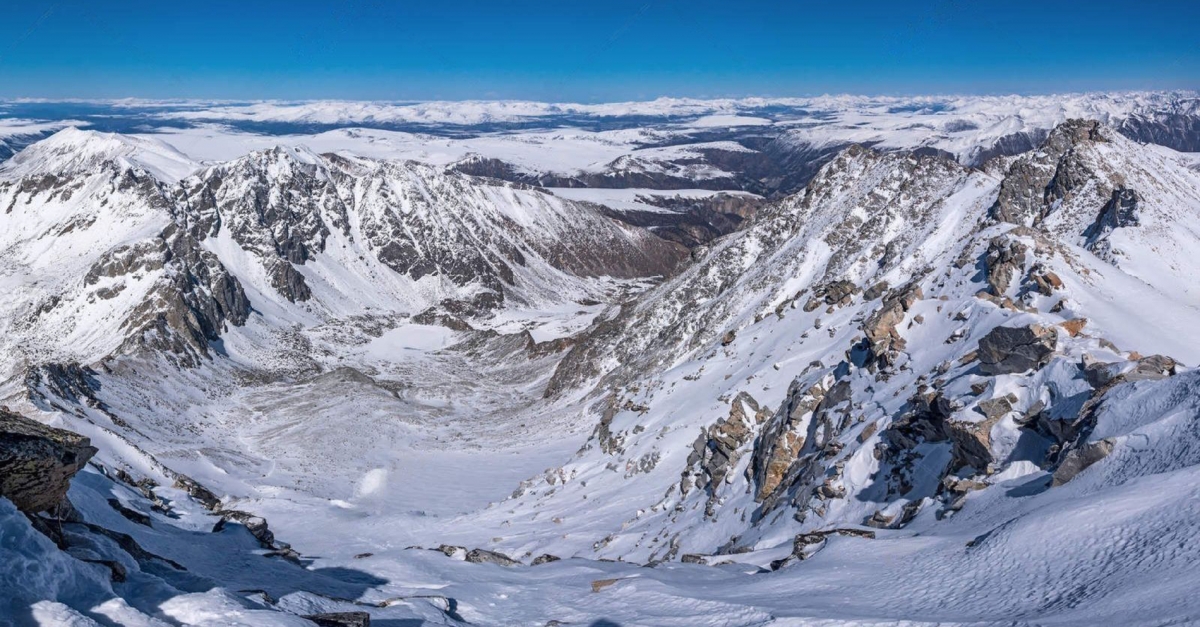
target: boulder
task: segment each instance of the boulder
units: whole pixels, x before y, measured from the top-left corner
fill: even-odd
[[[47,426],[4,409],[0,409],[0,496],[8,498],[23,512],[32,514],[53,508],[65,499],[70,480],[97,451],[88,438],[72,432]]]
[[[1124,381],[1153,380],[1162,379],[1176,374],[1176,363],[1173,358],[1162,355],[1153,355],[1139,359],[1136,366],[1130,371],[1125,373],[1123,377]]]
[[[1018,400],[1016,396],[1010,393],[1004,396],[980,401],[977,405],[979,412],[989,419],[997,420],[1013,410],[1013,404]]]
[[[521,565],[521,563],[505,555],[495,552],[477,548],[468,552],[465,558],[467,562],[476,563],[490,563],[508,567]]]
[[[553,562],[560,561],[561,558],[551,554],[543,554],[533,559],[530,565],[536,566],[544,564]]]
[[[996,327],[980,340],[979,347],[980,371],[988,375],[997,375],[1018,373],[1039,369],[1047,363],[1054,352],[1057,339],[1057,334],[1054,328],[1041,325],[1028,325],[1019,327]]]
[[[1060,486],[1070,481],[1082,471],[1106,457],[1112,452],[1115,442],[1111,439],[1107,439],[1086,443],[1079,447],[1068,452],[1059,466],[1053,474],[1052,486]]]

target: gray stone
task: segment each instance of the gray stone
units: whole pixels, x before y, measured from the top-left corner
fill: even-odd
[[[4,409],[0,409],[0,496],[8,498],[23,512],[32,514],[53,508],[65,499],[71,478],[78,472],[97,451],[88,438],[72,432],[47,426]]]
[[[1038,369],[1045,365],[1053,354],[1057,340],[1057,334],[1053,327],[1038,325],[1030,325],[1018,327],[996,327],[980,340],[979,347],[980,371],[988,375],[1014,374]]]
[[[505,555],[495,552],[477,548],[470,551],[466,554],[466,561],[473,563],[489,563],[507,567],[522,565],[521,563]]]
[[[1082,471],[1106,457],[1112,452],[1115,441],[1107,438],[1096,442],[1090,442],[1068,452],[1062,462],[1053,474],[1052,486],[1060,486],[1070,481]]]

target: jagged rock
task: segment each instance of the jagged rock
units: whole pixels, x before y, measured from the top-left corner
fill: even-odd
[[[995,327],[979,341],[980,371],[988,375],[997,375],[1019,373],[1038,369],[1047,363],[1055,348],[1057,340],[1057,335],[1054,328],[1041,325],[1029,325],[1018,327]]]
[[[1036,289],[1039,293],[1045,296],[1051,296],[1053,292],[1063,288],[1063,283],[1060,277],[1040,264],[1036,264],[1031,270],[1029,274],[1029,278]]]
[[[848,305],[850,300],[859,290],[858,286],[849,280],[838,280],[816,286],[813,291],[813,295],[806,303],[803,309],[808,313],[823,305],[831,307]]]
[[[110,506],[128,520],[146,526],[151,526],[151,518],[145,514],[131,509],[125,506],[117,498],[109,498],[107,501]]]
[[[1061,124],[1050,132],[1038,151],[1025,158],[1014,161],[1005,176],[996,201],[990,209],[991,216],[996,220],[1021,225],[1035,224],[1041,219],[1052,200],[1059,198],[1080,177],[1071,175],[1071,168],[1062,168],[1060,162],[1076,144],[1089,141],[1100,142],[1107,141],[1100,122],[1092,120],[1071,119]]]
[[[1113,190],[1109,200],[1100,211],[1094,222],[1085,229],[1084,234],[1086,248],[1106,260],[1112,261],[1112,252],[1108,237],[1115,229],[1140,225],[1139,206],[1141,198],[1134,190],[1119,188]]]
[[[1085,354],[1081,364],[1083,368],[1085,378],[1091,387],[1095,389],[1099,389],[1106,386],[1120,374],[1122,363],[1108,363],[1096,361],[1091,355]]]
[[[1124,381],[1155,380],[1165,378],[1176,374],[1177,364],[1173,358],[1162,355],[1152,355],[1138,359],[1137,364],[1132,370],[1121,375]]]
[[[23,512],[31,514],[51,509],[64,500],[72,477],[97,453],[88,438],[66,430],[49,427],[25,417],[0,408],[0,496],[8,498]]]
[[[753,397],[743,391],[731,402],[729,416],[704,430],[693,444],[693,449],[687,460],[688,468],[695,471],[686,471],[681,482],[681,489],[685,495],[692,486],[704,489],[709,493],[708,515],[711,516],[716,497],[715,490],[725,479],[729,471],[737,464],[743,453],[741,448],[752,436],[759,426],[769,418],[771,413],[768,409],[760,407]]]
[[[477,548],[468,552],[465,558],[467,562],[476,563],[489,563],[507,567],[516,566],[521,566],[520,562],[500,553]]]
[[[823,378],[806,389],[800,387],[798,380],[793,382],[786,401],[771,418],[755,441],[753,458],[751,462],[751,472],[757,486],[756,499],[761,502],[774,493],[781,483],[806,441],[806,436],[796,432],[797,425],[818,408],[829,391],[828,382]]]
[[[221,519],[214,528],[214,532],[220,531],[229,520],[241,524],[266,548],[275,548],[275,539],[273,533],[269,528],[267,521],[263,518],[247,512],[236,510],[220,510]]]
[[[531,565],[535,566],[558,561],[562,559],[552,554],[542,554],[532,560]]]
[[[977,405],[978,410],[985,416],[990,419],[997,420],[1012,411],[1014,403],[1018,400],[1016,396],[1011,393],[1001,397],[980,401]]]
[[[984,260],[986,272],[986,281],[992,294],[998,297],[1003,297],[1012,284],[1014,278],[1023,274],[1028,252],[1028,247],[1010,234],[994,237],[990,242]]]
[[[680,561],[683,563],[702,564],[706,564],[705,556],[698,554],[685,554],[681,556]]]
[[[357,611],[353,612],[348,612],[326,613],[307,615],[302,617],[309,620],[321,627],[370,627],[371,622],[370,615],[366,612]]]
[[[808,559],[822,548],[826,542],[828,534],[827,532],[813,532],[809,533],[799,534],[794,538],[792,556],[797,559],[802,560]]]
[[[986,471],[994,461],[990,450],[991,446],[991,430],[1001,416],[995,416],[980,422],[974,422],[955,420],[951,420],[946,423],[952,445],[952,452],[951,471],[969,467],[979,472]]]
[[[1068,452],[1054,473],[1052,482],[1052,486],[1060,486],[1070,481],[1082,471],[1106,457],[1112,452],[1115,441],[1107,438],[1102,440],[1085,444]]]
[[[862,329],[866,337],[866,344],[871,356],[871,361],[886,364],[891,363],[893,351],[904,349],[905,344],[897,329],[905,314],[916,301],[923,298],[922,289],[913,283],[891,290],[884,298],[881,305],[863,324]]]
[[[174,487],[185,491],[189,496],[197,501],[208,510],[216,511],[221,508],[221,500],[212,492],[192,479],[184,475],[177,475],[174,482]]]

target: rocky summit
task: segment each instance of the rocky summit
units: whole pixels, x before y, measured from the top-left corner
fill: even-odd
[[[259,105],[256,127],[154,126],[153,120],[230,116],[238,107],[141,112],[123,133],[64,127],[10,140],[0,176],[0,624],[149,625],[1006,625],[1191,624],[1199,621],[1200,508],[1200,279],[1190,258],[1200,247],[1200,191],[1194,94],[904,100],[831,98],[790,102],[657,103],[651,113],[544,113],[501,127],[389,128],[378,120],[415,112],[381,105],[366,121],[354,110]]]

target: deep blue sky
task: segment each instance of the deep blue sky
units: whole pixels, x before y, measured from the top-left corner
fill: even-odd
[[[298,1],[0,0],[0,97],[170,98],[530,99],[568,101],[602,101],[676,96],[805,95],[835,92],[875,94],[1045,92],[1120,89],[1200,89],[1200,0],[1098,0],[1087,2],[1009,0],[902,2],[867,0],[709,2],[705,0],[557,1],[512,0],[332,1],[319,3]]]

